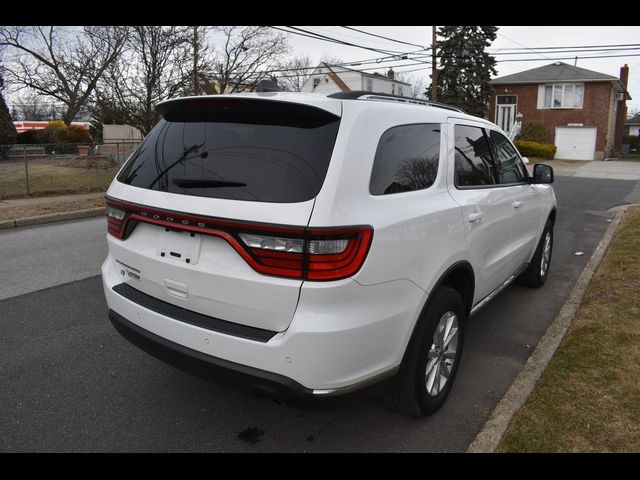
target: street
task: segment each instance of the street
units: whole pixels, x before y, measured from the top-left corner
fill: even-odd
[[[362,401],[334,411],[302,411],[228,390],[172,368],[132,346],[116,332],[108,319],[99,270],[106,253],[106,222],[103,218],[25,228],[0,232],[1,271],[0,306],[0,452],[160,452],[179,451],[202,452],[463,452],[496,406],[554,318],[613,217],[607,210],[618,205],[640,202],[640,182],[634,181],[557,176],[554,186],[558,202],[553,257],[548,281],[539,291],[512,285],[469,321],[462,360],[454,388],[444,407],[431,417],[417,420],[398,415],[381,400]]]

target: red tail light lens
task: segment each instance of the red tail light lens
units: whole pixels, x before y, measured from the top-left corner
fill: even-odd
[[[118,238],[122,239],[124,235],[124,231],[126,212],[115,207],[110,205],[107,205],[106,211],[108,223],[108,233]]]
[[[317,230],[311,229],[310,234],[310,240],[307,244],[307,266],[306,279],[311,280],[322,281],[335,280],[352,276],[360,269],[366,257],[371,242],[373,231],[371,227],[355,227],[346,229]]]
[[[289,278],[322,281],[338,280],[354,275],[361,268],[367,255],[373,234],[373,228],[366,226],[339,228],[312,228],[266,225],[206,217],[197,217],[130,204],[107,198],[108,232],[116,238],[124,240],[131,232],[137,222],[143,222],[220,237],[226,240],[243,258],[256,271],[263,274]]]

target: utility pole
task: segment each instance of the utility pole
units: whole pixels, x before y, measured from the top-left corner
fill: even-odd
[[[198,38],[198,26],[193,26],[193,40],[192,44],[193,52],[193,68],[192,72],[193,78],[193,96],[198,95],[199,90],[198,75],[198,55],[199,51]]]
[[[437,101],[438,97],[437,93],[438,75],[436,55],[436,26],[432,26],[432,80],[431,101]]]

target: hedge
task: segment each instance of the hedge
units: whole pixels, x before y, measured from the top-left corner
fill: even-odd
[[[518,136],[518,140],[525,141],[541,143],[543,144],[547,142],[547,135],[545,127],[543,122],[539,121],[531,121],[527,122],[524,122],[522,126],[521,131]]]
[[[46,128],[37,130],[28,130],[17,135],[17,144],[55,144],[88,143],[93,143],[93,140],[88,130],[81,127],[72,125],[67,127],[62,120],[55,120],[49,122]]]
[[[629,144],[631,149],[640,149],[640,136],[625,135],[623,138],[623,144]]]
[[[518,140],[514,142],[514,143],[522,155],[528,157],[540,157],[548,159],[553,159],[555,155],[557,148],[554,144],[542,143],[527,141]]]

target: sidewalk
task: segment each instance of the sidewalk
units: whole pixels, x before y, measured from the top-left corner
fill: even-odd
[[[531,169],[533,163],[545,163],[552,166],[556,175],[586,178],[614,179],[623,180],[640,180],[640,162],[618,161],[588,161],[566,160],[552,160],[532,159],[530,165]]]
[[[105,205],[104,198],[104,192],[93,192],[95,193],[75,194],[68,195],[0,200],[0,229],[17,226],[77,218],[81,218],[103,214]]]

